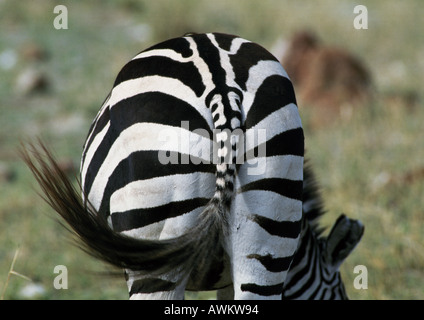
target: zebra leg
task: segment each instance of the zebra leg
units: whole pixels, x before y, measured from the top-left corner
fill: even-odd
[[[163,276],[159,277],[155,277],[154,275],[144,276],[130,270],[126,270],[125,275],[129,292],[130,300],[183,300],[187,279],[178,283],[178,278],[170,276],[166,277]]]
[[[145,275],[126,269],[125,273],[129,294],[130,300],[183,300],[186,286],[188,281],[188,276],[181,273],[176,270],[164,275],[158,276],[154,274]],[[198,208],[178,218],[169,218],[168,220],[159,222],[139,229],[125,232],[126,235],[132,236],[138,238],[150,236],[153,234],[160,239],[168,239],[184,233],[196,221],[195,219],[202,208]]]
[[[281,299],[284,281],[295,251],[298,245],[302,207],[301,194],[303,158],[294,156],[278,156],[266,158],[266,171],[259,175],[249,175],[246,164],[241,166],[236,180],[236,188],[237,192],[231,208],[231,232],[229,236],[230,247],[228,251],[232,261],[232,273],[235,295],[235,299]]]

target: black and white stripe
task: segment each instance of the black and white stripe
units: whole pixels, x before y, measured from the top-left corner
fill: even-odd
[[[83,200],[77,200],[75,191],[67,183],[47,151],[48,160],[38,159],[41,170],[32,167],[51,204],[76,232],[90,253],[108,262],[125,269],[131,298],[163,298],[176,299],[183,298],[184,290],[215,289],[233,283],[235,299],[280,299],[288,269],[298,245],[301,226],[304,137],[293,88],[289,78],[277,59],[259,45],[235,36],[212,33],[191,35],[166,41],[141,52],[125,65],[118,75],[112,90],[92,124],[84,147],[81,164],[81,181]]]

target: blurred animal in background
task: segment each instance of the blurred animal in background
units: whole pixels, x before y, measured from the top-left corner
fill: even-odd
[[[287,72],[295,87],[300,106],[312,107],[311,127],[322,126],[342,117],[350,119],[353,109],[370,101],[372,97],[372,78],[370,72],[361,60],[343,49],[334,47],[327,47],[321,43],[318,37],[312,31],[299,31],[291,38],[281,59],[281,63]]]

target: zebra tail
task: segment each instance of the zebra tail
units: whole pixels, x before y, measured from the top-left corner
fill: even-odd
[[[222,221],[225,214],[222,202],[223,193],[217,191],[204,210],[198,224],[182,236],[165,240],[157,240],[137,239],[115,232],[109,225],[106,219],[101,215],[86,201],[81,196],[81,184],[77,188],[60,167],[52,154],[41,140],[37,146],[31,142],[27,148],[23,145],[20,150],[21,157],[32,172],[41,188],[42,192],[41,196],[63,219],[70,228],[64,226],[75,235],[79,247],[88,254],[119,268],[130,269],[145,274],[151,274],[160,275],[175,271],[187,275],[195,265],[198,270],[223,248],[218,245],[221,241],[223,232],[222,226],[226,223]]]

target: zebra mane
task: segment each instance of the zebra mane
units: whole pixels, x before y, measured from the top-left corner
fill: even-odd
[[[310,226],[313,233],[319,238],[327,227],[320,226],[319,220],[326,212],[324,209],[324,202],[320,191],[320,187],[318,183],[309,160],[305,159],[304,171],[303,188],[303,202],[302,206],[303,212],[303,218],[306,219]]]

